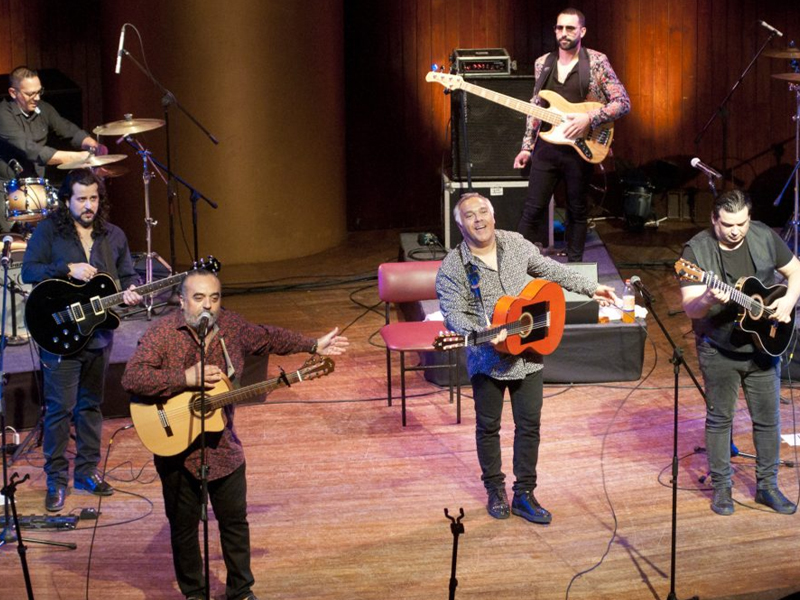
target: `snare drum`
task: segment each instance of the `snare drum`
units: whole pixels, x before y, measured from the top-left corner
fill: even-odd
[[[44,219],[57,205],[57,191],[43,178],[24,178],[7,181],[4,185],[5,197],[5,216],[8,221],[17,222],[34,222]]]

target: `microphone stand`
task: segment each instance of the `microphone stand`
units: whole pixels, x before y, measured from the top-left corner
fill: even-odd
[[[445,517],[451,521],[450,528],[453,535],[453,546],[451,564],[451,575],[449,585],[449,600],[454,600],[458,581],[456,577],[456,571],[459,535],[463,534],[465,530],[462,519],[465,515],[463,508],[459,508],[459,516],[456,518],[450,515],[446,507],[444,510]]]
[[[122,48],[120,53],[132,61],[135,65],[162,93],[162,106],[164,110],[166,133],[167,167],[166,171],[170,180],[167,197],[168,201],[170,253],[170,265],[174,266],[176,262],[174,227],[175,199],[177,198],[171,168],[171,154],[169,108],[174,105],[212,141],[217,146],[220,141],[192,115],[177,99],[174,94],[158,81],[149,70],[133,57],[126,49]],[[198,260],[197,251],[197,242],[195,236],[195,252],[194,261]]]
[[[728,128],[728,121],[729,113],[726,108],[726,106],[736,90],[767,46],[777,34],[775,31],[770,31],[769,37],[759,49],[732,87],[701,130],[697,135],[694,141],[695,145],[698,145],[707,130],[718,115],[722,120],[722,172],[724,177],[731,175],[727,172]]]
[[[653,307],[653,298],[641,282],[635,287],[644,301],[649,312],[653,316],[661,331],[673,350],[672,357],[670,361],[673,365],[674,383],[673,432],[673,449],[671,473],[672,493],[671,528],[671,555],[670,578],[670,591],[667,600],[676,600],[675,584],[676,564],[677,528],[678,452],[678,442],[679,430],[678,426],[679,404],[679,378],[681,367],[685,370],[700,393],[705,398],[704,390],[688,365],[685,361],[682,348],[678,348]],[[688,600],[699,600],[699,596],[694,595]]]
[[[207,396],[205,388],[205,374],[207,326],[198,331],[198,336],[200,344],[200,434],[200,467],[201,495],[201,519],[203,524],[204,568],[204,600],[210,600],[210,570],[209,547],[208,502],[208,467],[206,449],[206,431],[205,424],[206,418]]]

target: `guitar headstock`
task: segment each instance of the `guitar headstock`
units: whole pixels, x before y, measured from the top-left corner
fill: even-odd
[[[325,376],[333,372],[335,366],[334,362],[330,357],[326,357],[319,355],[314,355],[305,362],[302,367],[297,372],[302,376],[303,380],[313,379]]]
[[[435,339],[432,344],[433,348],[438,351],[447,351],[467,346],[466,345],[466,340],[465,336],[456,334],[448,331],[440,333]]]
[[[446,88],[451,90],[460,89],[463,87],[464,81],[462,76],[435,71],[431,71],[426,76],[426,82],[438,82]]]
[[[200,269],[215,273],[219,272],[221,269],[221,263],[213,256],[209,255],[206,259],[200,259],[194,266],[195,271]]]
[[[677,275],[680,279],[690,281],[701,283],[703,282],[703,276],[704,272],[696,265],[684,259],[679,259],[674,266]]]

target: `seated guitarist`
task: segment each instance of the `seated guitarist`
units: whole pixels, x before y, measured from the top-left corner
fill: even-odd
[[[507,339],[505,329],[491,343],[467,347],[467,368],[471,380],[475,405],[477,453],[488,498],[487,509],[492,518],[505,519],[512,513],[534,523],[546,524],[551,522],[552,516],[535,498],[541,410],[543,403],[542,357],[528,350],[517,356],[501,353],[493,346]],[[447,327],[461,336],[489,328],[497,302],[503,296],[518,296],[527,283],[528,275],[554,282],[571,291],[587,295],[602,304],[614,302],[616,298],[613,288],[595,283],[555,260],[543,257],[536,247],[517,233],[495,229],[494,210],[490,201],[482,196],[473,193],[462,196],[454,208],[454,216],[464,240],[444,258],[435,285]],[[515,477],[513,503],[509,506],[505,486],[505,476],[501,469],[500,427],[505,389],[509,390],[515,427],[513,469]],[[563,319],[563,315],[550,317]]]
[[[537,59],[535,63],[535,84],[532,102],[540,104],[539,93],[542,89],[555,92],[568,102],[578,104],[586,101],[599,102],[604,105],[600,110],[567,114],[563,134],[570,139],[583,138],[593,127],[618,119],[628,113],[631,107],[629,96],[613,69],[606,55],[590,49],[582,48],[582,40],[586,33],[585,17],[578,9],[566,8],[559,14],[554,29],[558,49]],[[517,230],[532,242],[547,246],[549,242],[548,221],[548,206],[556,184],[561,180],[565,181],[567,198],[566,247],[567,257],[570,262],[580,262],[583,257],[587,229],[589,185],[594,166],[582,158],[571,145],[552,144],[542,138],[537,139],[542,122],[529,116],[520,154],[515,157],[514,168],[522,168],[530,163],[529,190]]]
[[[210,271],[198,270],[188,274],[181,287],[180,299],[182,311],[166,316],[146,332],[123,374],[122,385],[130,394],[165,399],[198,387],[201,381],[198,328],[204,314],[207,318],[205,384],[209,390],[221,381],[223,374],[235,382],[242,375],[246,355],[284,354],[306,352],[332,356],[344,353],[349,343],[336,329],[317,339],[277,327],[253,324],[231,311],[223,311],[220,280]],[[234,405],[224,407],[227,418],[224,431],[207,435],[208,493],[219,526],[222,552],[227,571],[225,598],[229,600],[256,600],[252,589],[254,578],[250,565],[250,539],[247,518],[245,459],[243,446],[234,429]],[[166,513],[170,526],[173,561],[179,588],[188,600],[204,599],[204,572],[198,535],[201,512],[201,489],[199,477],[200,447],[198,439],[182,452],[170,457],[156,456],[154,462],[161,479]]]
[[[59,356],[40,349],[44,386],[45,413],[43,431],[44,468],[47,478],[46,511],[57,512],[63,510],[68,489],[69,464],[66,453],[70,435],[70,421],[74,422],[76,439],[76,454],[74,464],[74,490],[104,496],[111,495],[114,489],[101,478],[97,470],[100,459],[102,424],[101,404],[103,400],[104,384],[114,333],[107,329],[97,329],[83,350],[66,356]],[[130,289],[138,282],[124,231],[107,221],[108,203],[103,181],[88,168],[70,171],[58,193],[59,207],[37,226],[26,248],[21,273],[24,283],[38,283],[48,279],[63,278],[78,283],[89,282],[99,271],[107,273],[124,289],[124,302],[130,306],[141,302],[141,296]]]
[[[719,515],[731,515],[735,509],[732,499],[731,438],[732,424],[740,389],[743,389],[753,424],[753,439],[757,456],[756,465],[757,488],[755,501],[783,514],[795,513],[796,506],[781,493],[777,480],[780,440],[780,416],[779,409],[780,375],[779,359],[759,350],[751,335],[737,327],[736,320],[740,310],[726,291],[683,280],[681,287],[683,308],[692,321],[695,334],[699,365],[704,379],[707,408],[705,432],[708,461],[713,490],[711,509]],[[776,233],[764,224],[751,220],[752,202],[741,190],[722,193],[714,202],[710,228],[694,236],[684,248],[682,257],[733,286],[740,278],[754,276],[766,287],[773,285],[775,269],[788,280],[788,292],[770,306],[775,309],[775,321],[789,323],[800,293],[800,262]]]

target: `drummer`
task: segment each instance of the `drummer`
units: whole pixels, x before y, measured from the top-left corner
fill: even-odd
[[[56,109],[42,99],[44,91],[37,72],[25,66],[19,66],[12,71],[9,77],[9,98],[0,104],[0,180],[34,177],[45,178],[45,165],[57,165],[86,159],[89,155],[86,150],[98,155],[108,154],[108,149],[75,124],[60,116]],[[69,143],[76,151],[60,150],[47,145],[47,137],[51,133]],[[17,174],[8,162],[14,158],[23,169]]]

